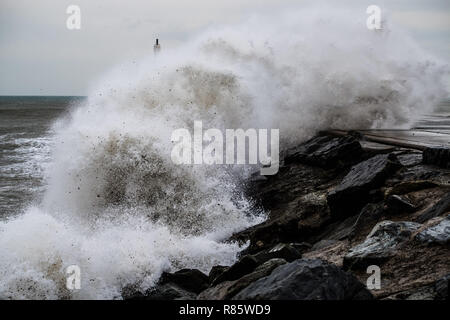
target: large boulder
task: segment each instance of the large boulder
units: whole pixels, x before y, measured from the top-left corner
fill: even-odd
[[[257,267],[254,271],[236,280],[230,281],[225,281],[217,285],[207,289],[198,295],[197,299],[204,300],[218,300],[229,299],[253,282],[263,277],[267,276],[277,267],[286,263],[287,260],[275,258],[277,259],[272,259],[265,262],[261,265]]]
[[[196,269],[182,269],[173,273],[163,272],[159,281],[160,285],[168,283],[172,283],[186,290],[191,292],[198,293],[205,289],[209,286],[209,279],[207,275]]]
[[[287,264],[282,265],[273,270],[271,274],[256,281],[249,285],[239,293],[232,298],[239,300],[341,300],[364,299],[372,299],[371,293],[355,277],[336,266],[319,259],[310,260],[306,259],[299,259]]]
[[[128,295],[123,295],[125,300],[196,300],[196,294],[192,292],[186,290],[173,283],[167,283],[165,284],[159,285],[146,291],[145,293],[136,292],[132,294]]]
[[[220,274],[213,280],[212,284],[215,285],[222,282],[236,280],[245,275],[252,272],[258,265],[258,262],[256,258],[250,255],[246,255],[237,262],[230,267],[224,270],[224,272]]]
[[[359,212],[363,206],[370,202],[371,190],[381,187],[386,179],[401,167],[401,165],[394,154],[381,154],[375,156],[352,167],[350,171],[333,191],[328,194],[327,200],[332,215],[336,218],[344,216],[350,216]]]
[[[286,165],[287,164],[298,162],[326,168],[332,168],[348,166],[358,162],[364,154],[363,150],[359,142],[352,136],[337,137],[327,136],[318,136],[293,149],[288,150],[284,159]]]
[[[364,268],[373,264],[380,264],[393,256],[400,245],[411,239],[413,233],[421,227],[420,224],[412,222],[395,222],[386,220],[377,224],[372,230],[364,242],[350,249],[348,253],[344,258],[344,268]]]

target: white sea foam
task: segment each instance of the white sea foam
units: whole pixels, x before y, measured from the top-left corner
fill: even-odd
[[[137,283],[142,290],[152,286],[163,270],[198,268],[206,273],[214,264],[232,264],[240,248],[237,244],[220,242],[232,233],[259,222],[264,218],[241,193],[243,169],[223,166],[175,166],[170,159],[172,130],[180,127],[191,128],[194,120],[202,120],[205,127],[223,128],[279,128],[282,148],[299,143],[321,129],[408,126],[420,114],[430,110],[445,94],[442,78],[448,74],[448,69],[424,53],[404,34],[393,29],[374,32],[365,27],[365,16],[358,13],[313,9],[253,18],[243,24],[211,30],[175,51],[165,51],[140,63],[120,67],[104,78],[86,102],[56,124],[52,165],[47,174],[48,187],[43,200],[20,217],[0,224],[0,298],[119,298],[125,286]],[[65,268],[73,263],[81,266],[82,290],[71,292],[65,289]]]

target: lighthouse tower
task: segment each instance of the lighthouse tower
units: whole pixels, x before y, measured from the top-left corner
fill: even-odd
[[[154,54],[158,54],[161,49],[159,42],[159,39],[157,38],[155,43],[153,47],[154,50]]]

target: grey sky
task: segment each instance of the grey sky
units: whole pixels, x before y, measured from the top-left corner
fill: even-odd
[[[301,6],[306,1],[296,0],[196,0],[190,1],[157,0],[0,0],[0,95],[85,95],[90,84],[116,64],[131,59],[139,59],[152,53],[153,39],[158,36],[162,41],[163,47],[175,48],[205,28],[216,25],[237,23],[254,12],[270,13],[275,10]],[[406,28],[420,45],[446,62],[450,62],[450,0],[401,0],[379,1],[348,0],[338,3],[360,7],[363,15],[367,6],[373,4],[387,7],[394,23]],[[71,31],[66,28],[66,8],[72,4],[80,5],[82,20],[82,30]]]

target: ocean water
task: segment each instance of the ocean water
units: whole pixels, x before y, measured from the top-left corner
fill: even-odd
[[[223,241],[233,233],[263,221],[266,214],[245,197],[242,187],[249,170],[240,166],[175,165],[171,160],[171,133],[178,128],[192,129],[193,121],[201,120],[205,128],[231,129],[244,128],[280,129],[281,149],[300,143],[320,130],[332,128],[409,128],[424,114],[429,114],[447,94],[444,80],[449,74],[448,66],[423,51],[405,33],[386,23],[386,31],[374,33],[365,28],[365,15],[314,7],[286,13],[272,13],[270,17],[259,16],[237,25],[211,29],[174,51],[166,51],[137,63],[123,64],[104,76],[90,91],[88,97],[80,100],[45,98],[16,103],[9,100],[1,104],[1,152],[0,299],[120,299],[123,288],[131,285],[143,291],[154,286],[163,271],[175,271],[181,268],[196,268],[207,273],[213,265],[232,265],[243,246]],[[66,267],[77,264],[81,271],[81,289],[72,291],[65,287]],[[361,18],[349,20],[349,14]]]
[[[44,170],[50,160],[51,138],[51,126],[54,120],[64,114],[75,104],[79,103],[81,97],[66,97],[0,96],[0,220],[20,213],[34,201],[40,198],[44,189]]]

